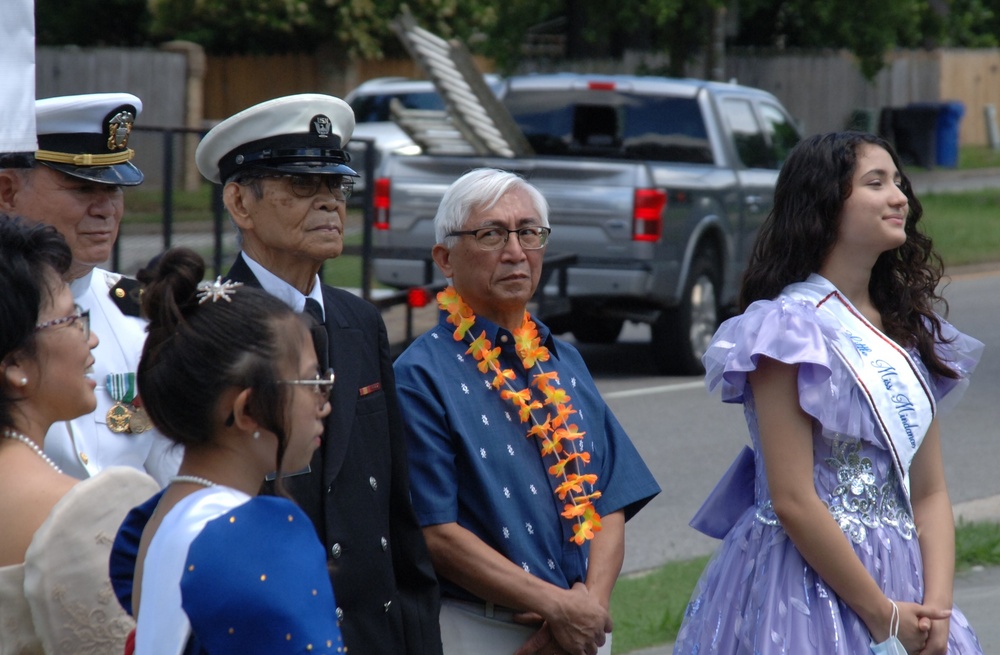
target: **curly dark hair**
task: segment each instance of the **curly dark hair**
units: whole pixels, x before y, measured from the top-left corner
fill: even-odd
[[[955,379],[959,375],[939,357],[934,347],[936,340],[942,340],[941,324],[933,308],[936,302],[948,307],[936,290],[943,272],[941,257],[933,250],[932,241],[917,228],[923,211],[895,151],[887,141],[872,134],[848,131],[817,135],[803,140],[791,151],[778,177],[773,208],[758,233],[743,281],[740,296],[741,311],[757,300],[774,298],[788,285],[805,279],[820,268],[836,242],[842,208],[850,195],[859,153],[864,145],[881,147],[890,155],[901,176],[900,188],[907,198],[909,210],[905,226],[906,242],[899,247],[881,254],[872,268],[868,291],[874,306],[881,314],[884,332],[899,344],[916,349],[931,373]]]
[[[72,261],[72,254],[63,237],[51,226],[32,223],[22,218],[0,213],[0,318],[0,362],[16,351],[33,357],[35,353],[35,329],[43,302],[50,302],[57,289],[52,286],[68,269]],[[12,414],[13,400],[0,393],[0,427],[11,427],[13,419]]]
[[[187,248],[172,248],[137,274],[145,285],[142,297],[142,312],[151,321],[137,372],[137,382],[142,400],[156,426],[174,442],[188,446],[210,443],[219,427],[214,415],[220,396],[227,387],[238,386],[252,388],[247,412],[264,427],[278,436],[276,469],[279,473],[287,443],[286,428],[287,386],[278,384],[279,374],[275,364],[290,353],[298,353],[303,345],[291,337],[290,323],[301,320],[286,304],[260,289],[241,286],[225,301],[199,303],[198,286],[205,274],[205,264],[200,255]]]

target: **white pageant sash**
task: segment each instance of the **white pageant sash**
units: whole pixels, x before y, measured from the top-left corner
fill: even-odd
[[[936,413],[936,406],[932,391],[909,353],[871,324],[830,282],[814,273],[804,282],[792,284],[783,291],[783,295],[808,301],[835,319],[838,325],[836,341],[831,346],[855,378],[886,440],[905,493],[909,499],[909,467]]]

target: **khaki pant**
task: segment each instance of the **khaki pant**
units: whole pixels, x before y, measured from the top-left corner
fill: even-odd
[[[444,655],[512,655],[532,635],[537,631],[537,627],[520,625],[513,622],[513,612],[509,610],[481,604],[450,599],[442,599],[440,622]],[[611,655],[611,635],[609,634],[604,646],[599,649],[598,655]]]

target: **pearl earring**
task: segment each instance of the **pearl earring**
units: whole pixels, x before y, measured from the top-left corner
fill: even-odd
[[[252,435],[252,438],[255,439],[259,439],[261,435],[259,430],[255,430]]]
[[[22,386],[26,386],[28,383],[28,378],[26,377],[22,377],[19,381],[19,385]]]

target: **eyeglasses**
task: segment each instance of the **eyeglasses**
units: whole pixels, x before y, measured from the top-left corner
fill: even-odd
[[[335,379],[335,375],[333,369],[328,369],[325,373],[317,375],[315,379],[301,380],[279,380],[278,384],[284,384],[306,386],[311,386],[316,394],[325,401],[329,399]]]
[[[35,330],[40,331],[52,327],[64,324],[71,324],[79,321],[80,327],[84,334],[85,340],[89,340],[90,334],[90,314],[89,310],[83,310],[79,305],[75,305],[75,309],[73,313],[64,317],[36,324]]]
[[[323,183],[330,192],[338,201],[345,202],[352,196],[354,181],[338,175],[302,174],[267,175],[266,177],[273,179],[287,179],[292,194],[301,198],[307,198],[315,196],[320,190]]]
[[[527,250],[536,250],[544,247],[552,228],[535,226],[513,229],[497,226],[479,228],[475,230],[449,232],[446,236],[474,236],[477,244],[481,250],[491,251],[503,248],[507,243],[511,234],[517,234],[521,248]]]

